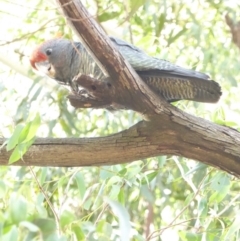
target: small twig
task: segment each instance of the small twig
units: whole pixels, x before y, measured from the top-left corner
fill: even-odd
[[[57,229],[59,236],[61,236],[60,223],[60,221],[58,215],[55,210],[50,200],[49,200],[48,196],[42,187],[37,178],[37,177],[34,172],[31,166],[29,166],[29,169],[39,188],[47,202],[54,215],[56,223]]]
[[[193,218],[183,221],[180,222],[172,225],[170,226],[168,226],[160,230],[165,230],[171,227],[173,227],[184,224],[185,223],[187,223],[195,219],[196,218]],[[157,235],[151,237],[151,239],[155,238],[159,236],[159,234],[155,234]],[[148,238],[147,240],[149,240]]]
[[[108,204],[105,204],[102,209],[100,213],[96,219],[96,222],[95,220],[94,225],[96,225],[97,224],[104,213],[105,211],[109,206]]]
[[[130,16],[128,7],[128,3],[126,0],[123,4],[124,9],[126,14],[126,16],[123,22],[119,24],[119,26],[122,25],[126,20],[128,28],[130,37],[130,41],[132,45],[133,43],[133,39],[132,26],[129,20],[130,20]]]
[[[229,206],[232,206],[239,197],[240,199],[240,194],[236,196],[228,203],[228,205],[226,207],[217,214],[215,215],[218,217],[219,217],[226,211],[231,207]]]
[[[67,185],[64,191],[63,200],[62,200],[59,208],[59,212],[61,215],[62,211],[63,206],[69,195],[68,194],[68,190],[69,192],[70,186],[71,184],[73,179],[78,172],[79,172],[80,168],[77,168],[70,177],[68,181]]]
[[[153,238],[153,234],[156,233],[158,233],[158,235],[161,235],[165,229],[166,230],[168,228],[173,226],[175,221],[184,213],[191,203],[190,201],[189,204],[184,207],[174,218],[167,226],[159,230],[154,231],[151,235],[148,236],[147,240],[149,240]],[[200,183],[198,188],[193,197],[192,196],[192,201],[194,200],[199,193],[202,186],[203,182],[208,174],[208,172],[204,177]]]
[[[181,174],[183,178],[186,182],[192,189],[195,194],[197,191],[197,189],[192,181],[193,180],[185,176],[184,170],[177,158],[174,157],[173,159],[176,164],[178,167]]]
[[[45,13],[46,9],[42,8],[29,7],[27,4],[22,4],[15,2],[11,1],[7,0],[9,1],[5,1],[10,4],[16,5],[25,9],[29,9],[33,10],[44,11]],[[53,8],[48,8],[48,11],[59,9],[61,7],[51,7]],[[64,4],[64,6],[66,6],[70,4],[71,4],[72,1],[68,1],[70,2]]]
[[[15,42],[20,41],[26,38],[27,37],[28,37],[34,34],[35,33],[36,33],[43,29],[43,27],[50,23],[52,21],[57,19],[58,18],[54,18],[52,19],[51,19],[46,22],[37,29],[35,31],[21,35],[21,37],[14,39],[10,41],[4,42],[6,43],[0,44],[0,46],[2,46],[7,45]]]
[[[146,238],[148,237],[150,233],[150,229],[152,222],[153,224],[154,215],[152,202],[151,204],[149,201],[148,206],[148,212],[146,220],[146,229],[145,234]]]

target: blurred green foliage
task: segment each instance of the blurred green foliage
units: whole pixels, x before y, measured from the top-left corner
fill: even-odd
[[[121,240],[175,240],[191,241],[240,240],[239,200],[240,201],[238,180],[228,174],[194,161],[176,157],[161,156],[122,165],[95,167],[71,168],[33,167],[0,167],[0,240],[23,240],[27,241],[34,240]],[[240,76],[239,50],[232,44],[229,30],[224,20],[224,16],[227,12],[236,19],[240,19],[239,13],[240,5],[237,1],[197,0],[170,1],[162,0],[84,0],[85,6],[108,33],[133,43],[150,54],[160,58],[164,58],[183,66],[187,66],[207,73],[222,85],[223,95],[219,103],[214,105],[194,103],[187,101],[182,101],[174,104],[185,111],[220,124],[240,129],[240,94],[239,80]],[[0,23],[2,35],[0,39],[0,134],[7,138],[12,136],[17,125],[30,127],[29,120],[40,114],[41,124],[36,135],[43,137],[91,137],[108,135],[129,127],[141,119],[139,115],[130,111],[123,111],[112,113],[105,110],[75,110],[69,104],[66,98],[68,91],[50,80],[36,75],[30,68],[28,58],[32,48],[37,44],[47,39],[61,35],[67,38],[76,38],[64,19],[54,1],[16,1],[1,0],[0,5]],[[20,144],[13,138],[13,144]]]

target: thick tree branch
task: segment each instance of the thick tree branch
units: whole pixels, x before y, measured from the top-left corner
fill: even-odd
[[[218,126],[200,118],[190,117],[187,122],[180,113],[180,116],[156,116],[155,120],[150,122],[144,121],[140,122],[127,130],[121,132],[107,137],[91,138],[71,138],[53,139],[39,138],[24,157],[24,161],[17,162],[16,165],[51,166],[75,166],[108,165],[128,162],[149,157],[164,155],[173,155],[182,156],[200,161],[219,168],[240,177],[240,137],[239,133],[226,127]],[[0,165],[6,165],[10,154],[3,149],[0,155]],[[1,139],[0,144],[3,143],[3,139]]]

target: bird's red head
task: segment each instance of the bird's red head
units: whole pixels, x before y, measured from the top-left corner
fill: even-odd
[[[46,61],[48,58],[46,54],[41,51],[41,48],[44,43],[40,45],[35,48],[30,57],[30,62],[32,67],[37,70],[36,63]]]
[[[42,43],[34,49],[30,57],[30,63],[32,67],[40,73],[46,75],[51,78],[55,79],[57,78],[56,67],[63,67],[58,63],[61,62],[62,56],[59,57],[57,49],[61,49],[62,48],[58,46],[61,41],[61,39],[53,39]]]
[[[32,53],[30,57],[30,62],[32,67],[40,73],[38,74],[44,74],[44,75],[56,80],[59,84],[69,85],[75,75],[76,76],[79,72],[80,58],[75,49],[76,48],[73,42],[65,39],[57,38],[46,41],[35,48]]]

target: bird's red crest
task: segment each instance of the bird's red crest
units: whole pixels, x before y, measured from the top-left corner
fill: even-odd
[[[45,61],[47,60],[47,56],[43,53],[40,50],[41,45],[39,46],[33,51],[31,56],[30,59],[31,66],[35,69],[37,69],[35,63]]]

